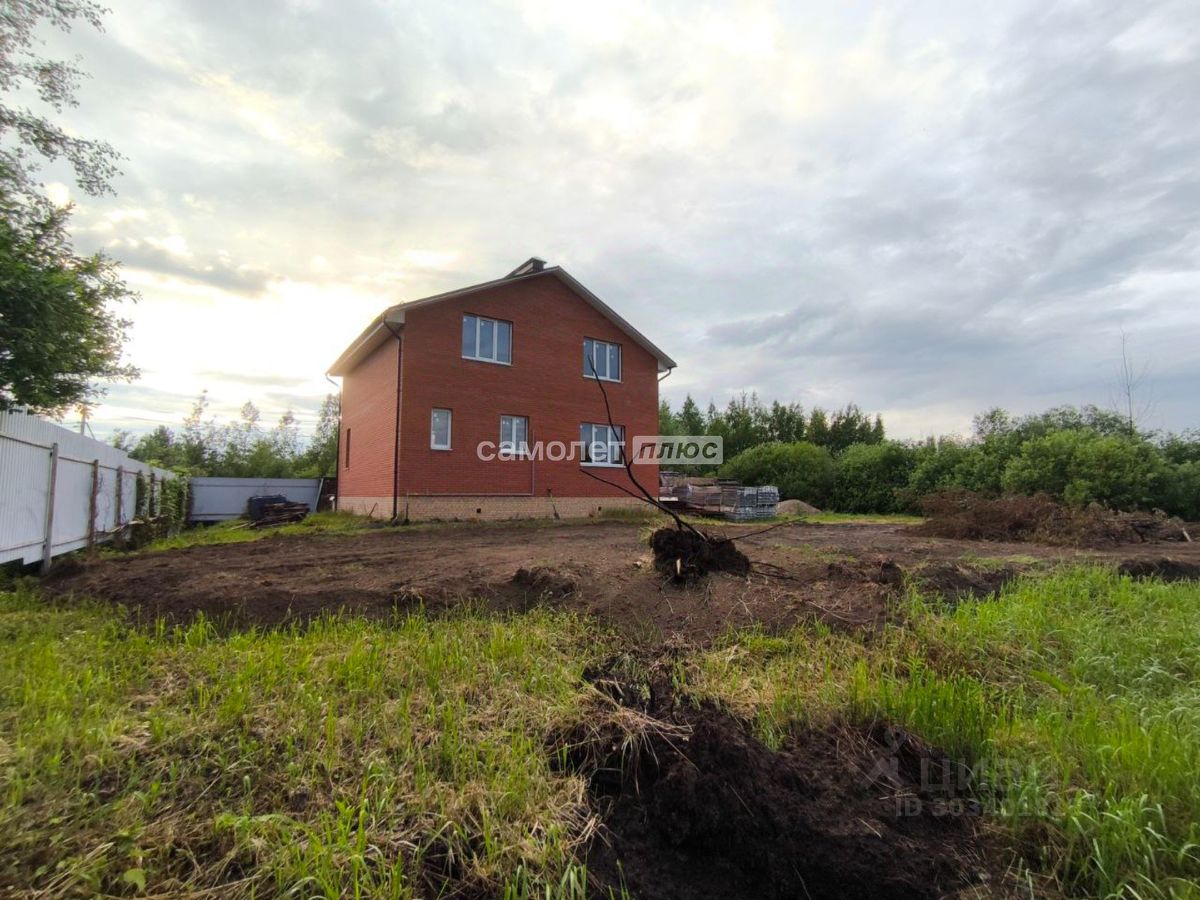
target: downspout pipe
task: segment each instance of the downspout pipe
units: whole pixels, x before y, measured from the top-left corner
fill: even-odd
[[[399,518],[399,493],[398,489],[399,479],[401,408],[402,373],[402,337],[399,330],[395,328],[385,320],[384,324],[396,339],[397,343],[396,394],[394,437],[393,472],[392,522],[396,522]]]
[[[342,388],[326,373],[325,379],[337,389],[339,413],[335,446],[334,477],[337,488],[334,498],[333,509],[336,513],[338,509],[339,501],[342,491],[340,483],[340,470],[342,466],[341,450],[342,420],[342,407],[341,398]],[[318,505],[321,498],[318,497]]]

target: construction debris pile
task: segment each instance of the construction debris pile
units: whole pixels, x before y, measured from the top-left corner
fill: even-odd
[[[285,495],[253,496],[248,502],[248,514],[251,521],[250,527],[256,529],[301,521],[310,513],[309,504],[289,501]]]
[[[746,521],[773,518],[777,513],[779,494],[777,486],[750,487],[733,480],[684,476],[678,473],[665,471],[660,473],[660,500],[681,511],[712,517],[726,518],[735,521]]]

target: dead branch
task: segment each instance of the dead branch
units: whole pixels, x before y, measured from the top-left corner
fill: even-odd
[[[632,463],[625,451],[625,440],[619,444],[620,460],[629,479],[640,491],[641,497],[615,483],[599,477],[581,465],[580,470],[586,475],[623,491],[627,494],[651,505],[670,516],[680,530],[687,530],[703,540],[710,540],[709,536],[683,520],[679,514],[662,503],[643,486],[633,473]],[[593,378],[601,393],[605,407],[610,433],[615,434],[615,425],[607,392],[596,370],[593,360],[588,356],[588,363]]]

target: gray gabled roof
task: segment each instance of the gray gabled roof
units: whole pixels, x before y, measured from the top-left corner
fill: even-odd
[[[392,306],[379,315],[339,357],[328,370],[329,375],[344,375],[355,367],[389,337],[394,326],[402,326],[406,310],[488,290],[503,285],[545,277],[556,277],[625,332],[632,340],[656,358],[660,372],[669,371],[677,366],[673,360],[575,278],[559,266],[546,266],[544,261],[536,257],[532,257],[502,278]]]

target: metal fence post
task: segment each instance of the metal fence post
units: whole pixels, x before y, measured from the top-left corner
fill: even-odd
[[[124,470],[122,466],[118,466],[116,472],[115,520],[114,525],[116,531],[119,534],[124,525],[123,518],[123,480]]]
[[[50,462],[47,492],[46,510],[44,518],[44,536],[41,569],[43,574],[49,571],[52,559],[53,525],[59,449],[59,444],[55,441],[50,448]]]
[[[97,497],[99,485],[99,460],[95,459],[91,465],[91,484],[89,502],[89,520],[86,535],[88,553],[94,552],[96,540]]]

